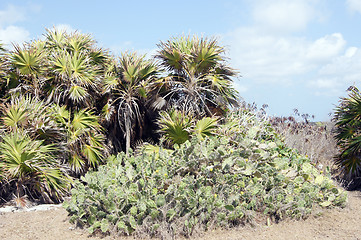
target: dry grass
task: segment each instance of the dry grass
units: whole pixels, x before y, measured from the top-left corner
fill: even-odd
[[[339,153],[334,135],[335,124],[332,122],[314,122],[310,120],[315,118],[313,115],[305,114],[300,113],[297,109],[294,109],[294,115],[287,117],[272,117],[268,116],[267,111],[268,105],[264,104],[259,109],[255,103],[251,104],[245,102],[241,102],[241,107],[256,112],[260,119],[264,119],[267,120],[284,141],[287,146],[296,150],[301,154],[306,155],[315,165],[315,166],[321,170],[329,169],[330,173],[337,179],[342,181],[340,177],[340,173],[334,163],[335,156]]]
[[[305,114],[303,120],[297,120],[293,117],[274,117],[270,119],[270,122],[278,134],[279,134],[283,137],[286,144],[290,147],[298,150],[300,154],[307,155],[311,160],[321,171],[328,167],[333,175],[337,175],[337,171],[334,165],[334,158],[338,152],[335,139],[334,140],[333,134],[334,124],[331,122],[310,122]]]

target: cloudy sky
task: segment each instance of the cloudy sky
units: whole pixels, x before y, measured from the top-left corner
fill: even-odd
[[[293,109],[297,108],[299,112],[315,115],[316,120],[328,120],[340,97],[348,95],[345,90],[353,83],[360,88],[361,72],[361,0],[230,0],[216,1],[210,0],[156,1],[113,1],[107,0],[99,1],[65,0],[59,1],[31,0],[27,1],[15,0],[0,0],[0,40],[11,48],[10,43],[20,43],[41,37],[45,28],[58,27],[92,34],[100,46],[107,48],[117,55],[124,51],[133,50],[143,53],[154,54],[160,41],[165,41],[173,36],[196,34],[209,37],[217,37],[221,45],[226,47],[229,64],[238,70],[240,76],[235,80],[235,84],[241,95],[248,102],[254,102],[258,105],[269,104],[268,114],[286,116],[293,114]]]

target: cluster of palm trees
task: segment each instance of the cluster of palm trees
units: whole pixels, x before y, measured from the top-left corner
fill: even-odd
[[[169,145],[184,142],[192,133],[201,136],[209,134],[211,129],[215,127],[217,120],[211,116],[222,115],[231,107],[237,105],[237,93],[232,85],[232,78],[237,73],[227,65],[224,56],[224,49],[213,39],[193,37],[178,37],[160,43],[157,55],[150,59],[135,53],[126,52],[119,57],[112,56],[107,50],[97,47],[91,36],[77,32],[70,33],[53,29],[46,31],[43,39],[31,41],[20,46],[16,44],[10,52],[0,47],[0,86],[1,102],[0,115],[2,124],[0,142],[0,196],[5,200],[13,194],[20,198],[26,195],[34,199],[41,199],[46,202],[59,201],[69,188],[73,177],[78,177],[90,169],[95,168],[110,154],[122,151],[128,153],[140,141],[151,141],[156,143],[163,136],[169,141]]]

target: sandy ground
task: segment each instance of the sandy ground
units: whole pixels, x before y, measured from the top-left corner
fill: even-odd
[[[267,239],[275,240],[284,239],[335,239],[339,240],[346,239],[354,240],[361,239],[361,191],[349,192],[349,200],[346,208],[342,209],[326,209],[319,217],[311,217],[305,220],[295,221],[290,220],[268,226],[264,223],[261,223],[255,227],[245,227],[229,230],[217,230],[209,232],[202,236],[199,236],[192,239],[202,239],[206,240],[225,239],[229,240],[254,239],[260,240]],[[62,208],[44,211],[20,212],[0,213],[0,240],[11,239],[17,240],[22,239],[56,240],[82,239],[114,239],[109,236],[104,238],[94,237],[89,237],[86,231],[76,228],[68,222],[67,212]],[[119,239],[132,239],[130,238],[116,238]]]

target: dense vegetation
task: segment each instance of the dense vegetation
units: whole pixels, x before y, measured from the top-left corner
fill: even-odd
[[[267,122],[247,110],[240,110],[231,113],[219,127],[213,130],[213,136],[204,138],[195,136],[183,144],[175,145],[173,150],[160,148],[156,151],[145,147],[140,148],[139,153],[126,157],[125,153],[112,157],[95,172],[89,172],[77,182],[72,190],[72,199],[64,205],[72,216],[70,220],[81,226],[89,226],[89,231],[116,232],[129,234],[134,232],[140,236],[153,235],[169,239],[177,234],[188,236],[198,229],[206,230],[218,226],[229,227],[252,221],[254,217],[260,216],[266,220],[275,221],[288,217],[302,218],[308,215],[317,206],[345,206],[346,194],[335,185],[329,176],[321,174],[309,159],[286,147]]]
[[[0,161],[1,201],[7,201],[14,197],[18,199],[25,197],[45,202],[60,201],[69,191],[73,177],[83,176],[89,169],[96,169],[109,155],[124,151],[128,154],[130,150],[143,140],[158,142],[162,134],[159,131],[158,118],[166,117],[168,110],[187,115],[193,120],[204,117],[225,113],[230,106],[235,106],[237,95],[232,86],[231,76],[235,75],[234,71],[226,65],[223,56],[224,50],[214,39],[200,39],[196,37],[182,37],[172,39],[159,45],[160,50],[155,59],[149,60],[135,53],[125,53],[117,58],[105,50],[98,47],[91,36],[76,32],[68,33],[53,29],[46,31],[43,39],[32,41],[21,46],[15,45],[12,51],[8,52],[1,47],[1,105],[0,114],[3,127],[1,131]]]
[[[249,221],[258,214],[270,220],[278,220],[286,216],[301,218],[307,215],[317,206],[343,206],[347,196],[331,181],[329,172],[321,173],[316,167],[318,156],[311,162],[309,158],[286,146],[279,134],[285,121],[275,121],[241,104],[231,78],[238,74],[225,61],[224,50],[215,39],[192,37],[178,37],[159,44],[157,54],[149,59],[134,52],[127,52],[118,57],[97,46],[91,36],[77,32],[69,33],[54,29],[45,31],[44,38],[15,46],[9,52],[0,45],[0,122],[0,202],[15,199],[20,205],[27,199],[43,202],[60,202],[71,193],[71,200],[64,204],[72,216],[71,220],[93,231],[146,234],[166,237],[178,234],[189,236],[196,229],[207,229],[217,226],[233,226]],[[359,177],[359,92],[354,90],[349,98],[344,98],[336,112],[337,141],[341,151],[336,162],[349,181]]]

